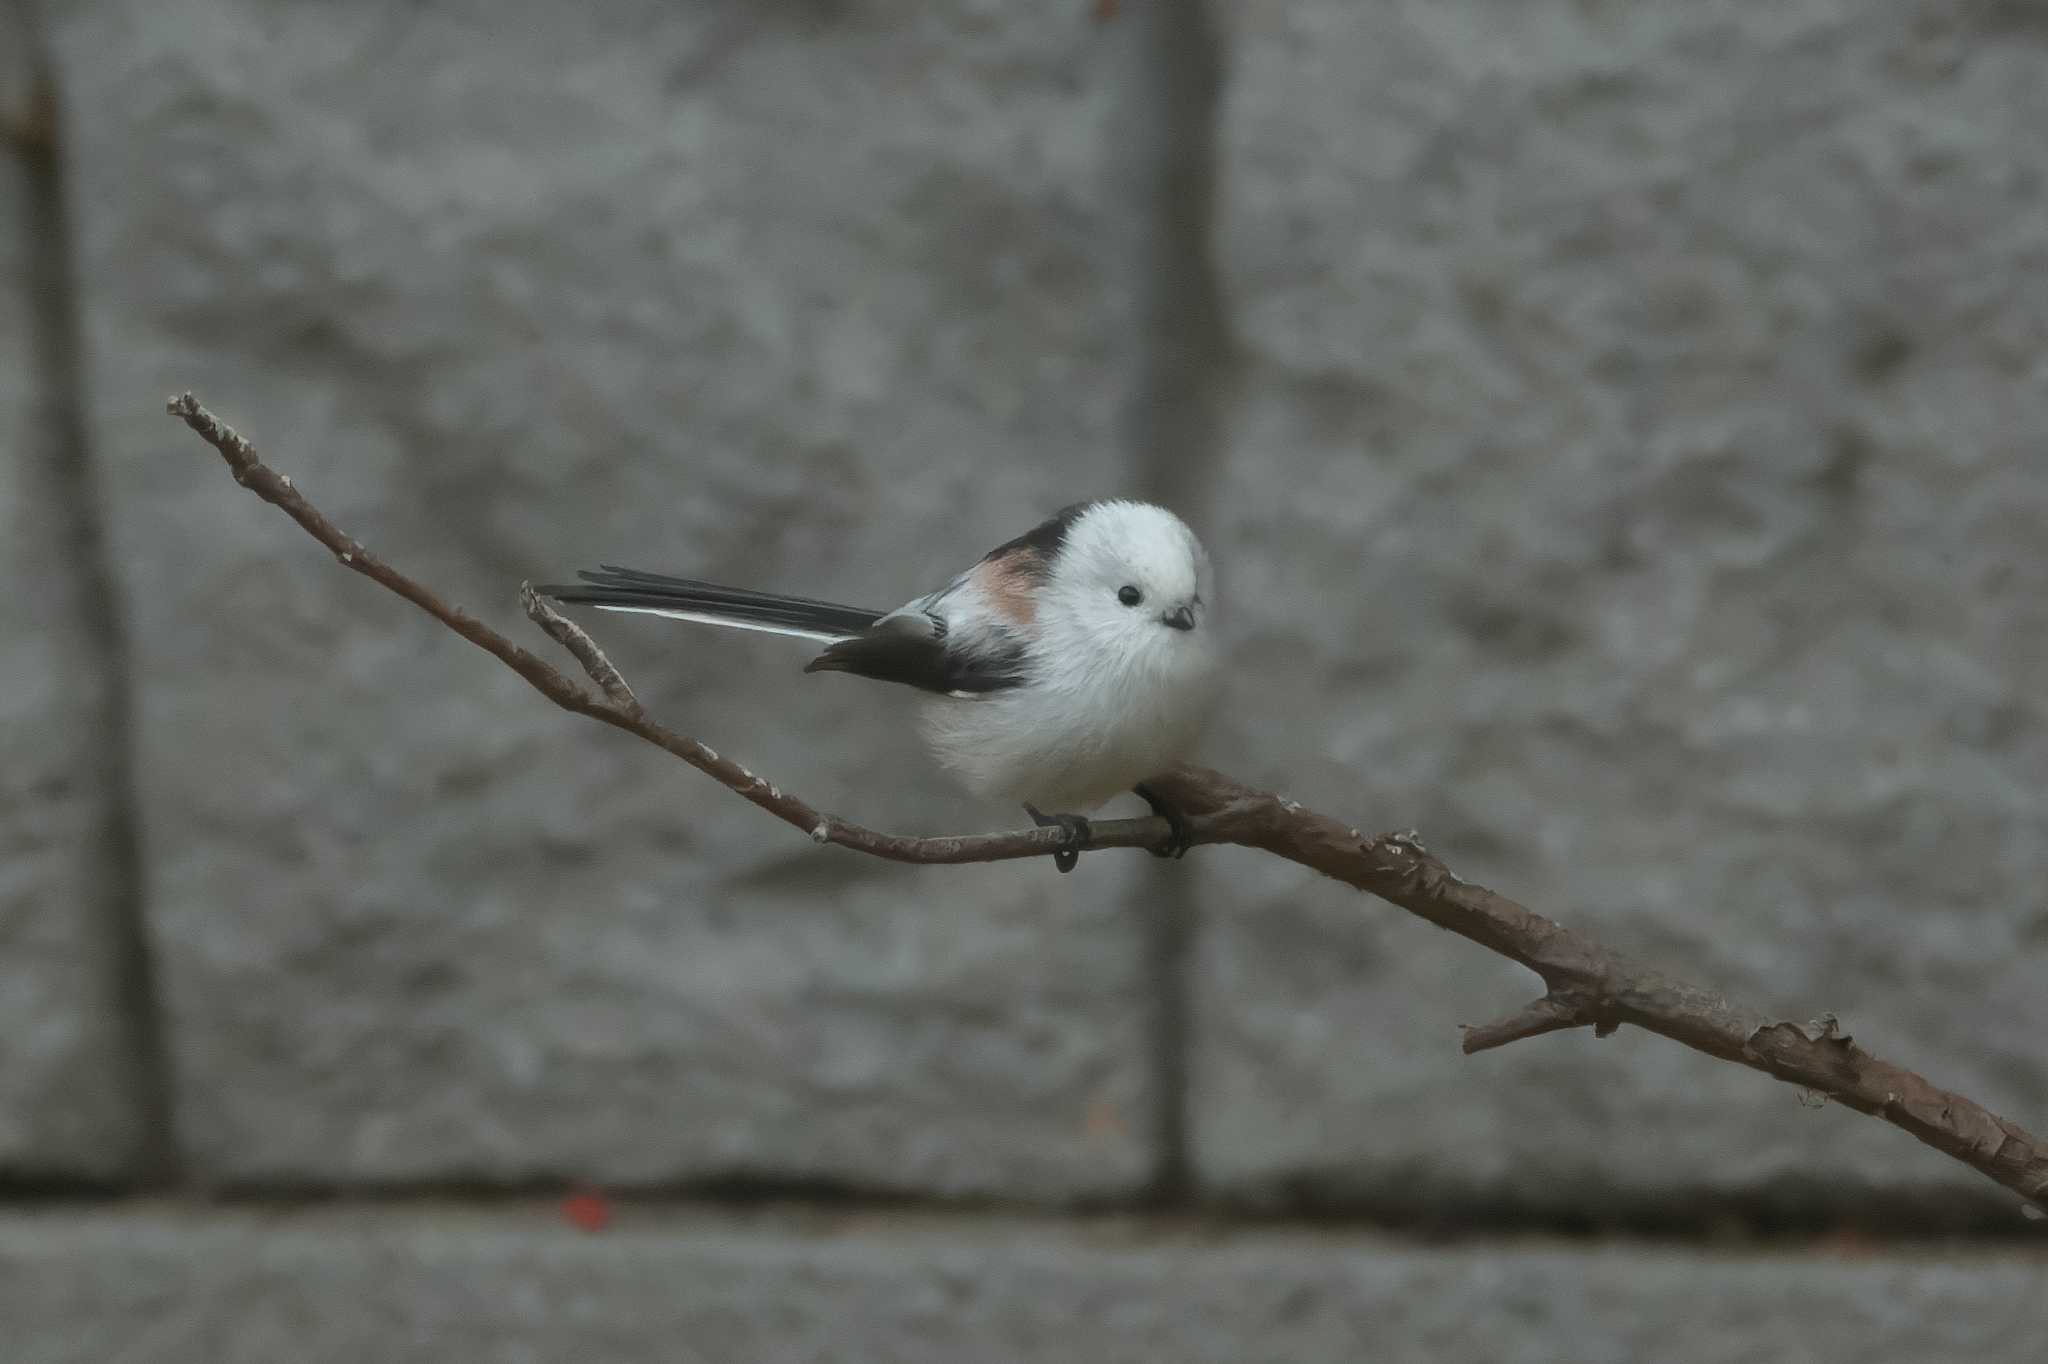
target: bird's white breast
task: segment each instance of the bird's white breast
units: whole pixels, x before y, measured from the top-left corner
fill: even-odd
[[[937,759],[977,796],[1033,805],[1048,813],[1085,813],[1182,759],[1207,713],[1214,671],[1204,642],[1165,638],[1163,649],[1127,655],[1106,651],[1041,658],[1028,685],[975,698],[934,697],[924,706],[925,735]]]

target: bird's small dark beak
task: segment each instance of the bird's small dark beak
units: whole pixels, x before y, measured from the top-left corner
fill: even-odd
[[[1195,621],[1192,606],[1182,605],[1162,616],[1162,623],[1177,630],[1188,631],[1194,629]]]

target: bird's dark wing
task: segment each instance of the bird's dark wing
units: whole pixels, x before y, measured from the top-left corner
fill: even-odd
[[[975,696],[1024,685],[1027,675],[1024,643],[1013,636],[983,633],[971,642],[950,636],[945,618],[919,610],[908,609],[884,618],[862,633],[834,643],[806,666],[805,672],[842,671],[949,695]]]
[[[984,562],[1014,557],[1019,564],[1034,563],[1041,578],[1049,571],[1052,560],[1057,557],[1074,522],[1096,505],[1093,500],[1067,505],[1027,532],[997,546],[984,556]]]

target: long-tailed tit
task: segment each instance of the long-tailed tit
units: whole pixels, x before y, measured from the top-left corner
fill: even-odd
[[[612,567],[579,573],[585,584],[538,589],[561,601],[821,641],[828,645],[804,670],[845,672],[910,685],[927,693],[922,731],[936,758],[974,794],[1020,802],[1039,825],[1062,825],[1073,835],[1055,863],[1069,871],[1089,834],[1085,814],[1122,791],[1134,790],[1175,827],[1171,856],[1185,852],[1185,824],[1143,784],[1182,758],[1208,708],[1218,657],[1210,619],[1214,590],[1208,556],[1188,526],[1166,509],[1131,500],[1078,503],[993,550],[942,588],[885,612]]]

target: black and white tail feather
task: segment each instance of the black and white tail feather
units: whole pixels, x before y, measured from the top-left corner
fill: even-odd
[[[974,792],[1077,815],[1179,762],[1206,712],[1218,655],[1207,622],[1212,589],[1208,559],[1192,532],[1169,511],[1142,502],[1110,501],[1074,505],[994,550],[942,588],[887,612],[611,566],[581,573],[582,583],[539,588],[559,601],[811,640],[826,645],[805,671],[840,671],[913,686],[929,694],[924,729],[935,755]]]
[[[695,580],[605,565],[596,571],[578,571],[584,586],[546,586],[539,590],[564,602],[593,605],[608,610],[656,615],[676,619],[833,643],[864,632],[887,613],[794,596],[771,594]]]
[[[1027,678],[1025,639],[1020,631],[999,626],[955,632],[948,620],[975,618],[973,586],[963,574],[944,589],[887,612],[609,566],[578,572],[585,586],[548,586],[538,589],[560,601],[823,642],[829,646],[806,665],[806,672],[842,671],[960,698],[1023,685]]]

